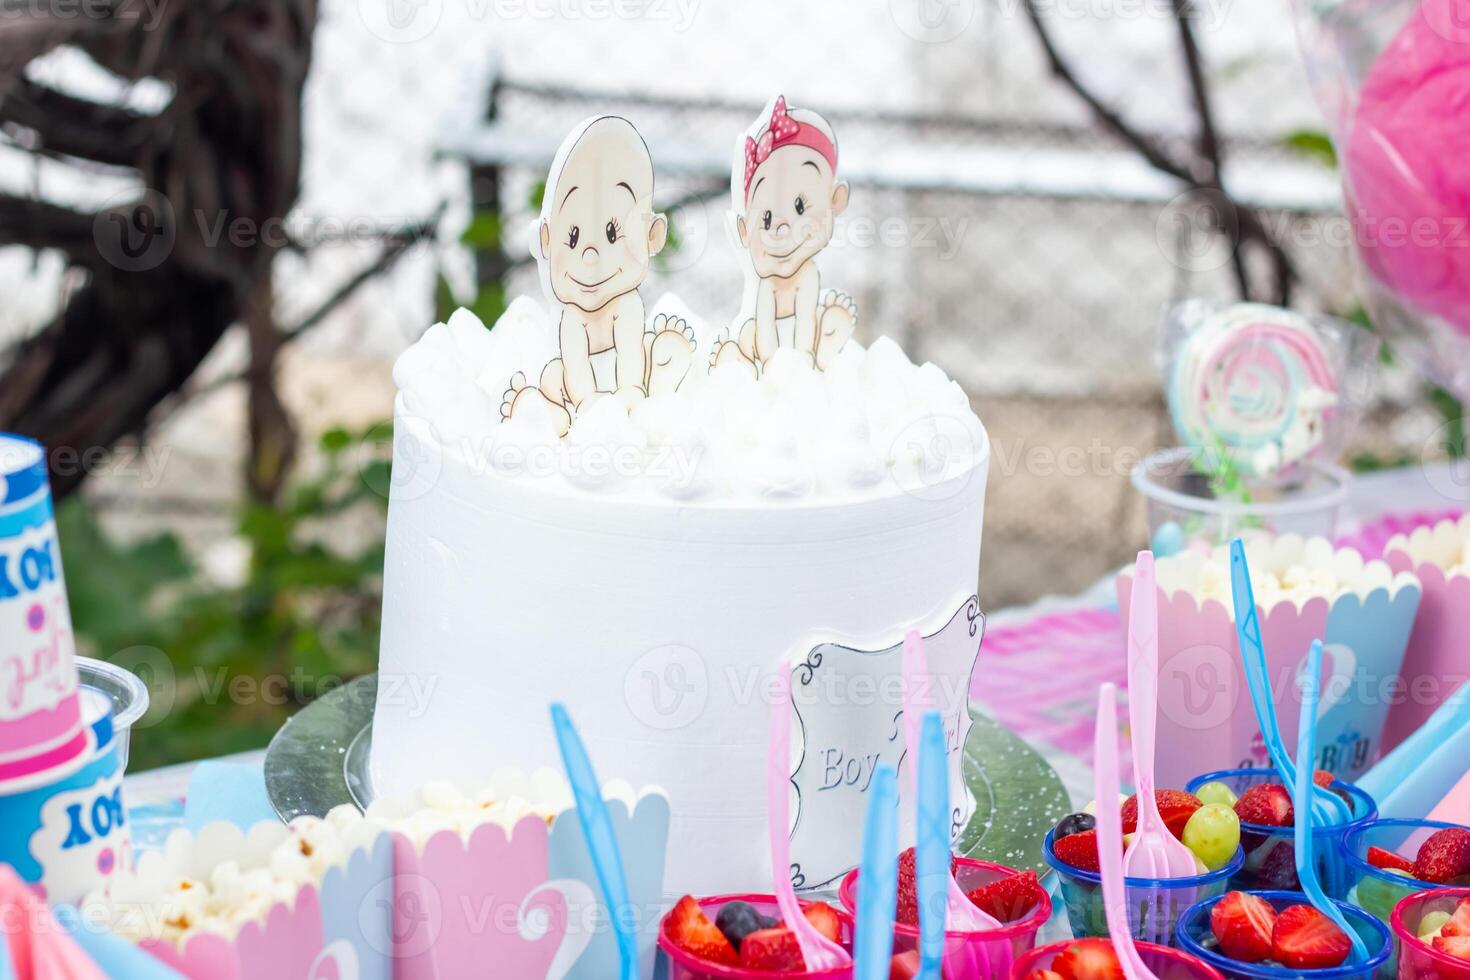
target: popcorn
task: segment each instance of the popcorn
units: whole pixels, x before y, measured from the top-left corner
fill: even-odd
[[[1330,602],[1345,594],[1364,596],[1379,588],[1394,592],[1404,585],[1416,582],[1412,575],[1395,575],[1384,561],[1365,562],[1359,553],[1349,547],[1335,551],[1325,538],[1304,539],[1294,534],[1275,536],[1260,532],[1244,536],[1256,603],[1266,609],[1287,601],[1300,608],[1313,598],[1322,598]],[[1228,547],[1219,545],[1211,549],[1188,550],[1156,561],[1157,581],[1167,596],[1185,590],[1200,602],[1215,600],[1233,614],[1232,589]]]
[[[1443,570],[1447,579],[1458,575],[1470,577],[1470,512],[1455,520],[1443,520],[1434,525],[1417,528],[1409,535],[1396,535],[1386,544],[1385,553],[1398,551],[1406,553],[1413,565],[1430,563]]]

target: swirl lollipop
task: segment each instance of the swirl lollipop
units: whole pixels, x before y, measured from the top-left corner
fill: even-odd
[[[1237,304],[1204,317],[1179,345],[1172,362],[1169,396],[1174,426],[1185,446],[1226,455],[1244,473],[1261,479],[1276,476],[1319,454],[1341,404],[1339,379],[1330,347],[1310,320],[1291,311],[1259,304]]]

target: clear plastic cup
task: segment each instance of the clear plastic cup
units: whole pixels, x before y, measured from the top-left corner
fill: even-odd
[[[147,685],[133,673],[123,668],[104,661],[78,656],[76,662],[81,687],[97,692],[109,702],[112,709],[112,727],[120,765],[125,769],[128,758],[131,726],[145,714],[149,705],[149,693]]]
[[[1354,977],[1368,980],[1389,963],[1395,949],[1389,929],[1374,916],[1342,901],[1333,900],[1349,925],[1362,939],[1369,954],[1367,962],[1322,969],[1302,970],[1234,960],[1203,944],[1213,936],[1209,917],[1219,897],[1198,904],[1187,911],[1178,924],[1178,942],[1181,947],[1219,970],[1225,977],[1261,980],[1349,980]],[[1293,905],[1310,904],[1306,895],[1298,891],[1253,891],[1252,894],[1265,900],[1278,911]]]
[[[1048,892],[1038,883],[1035,888],[1035,904],[1027,914],[996,929],[976,932],[949,931],[945,935],[944,976],[950,980],[983,980],[987,978],[1008,976],[1012,961],[1034,947],[1038,932],[1051,917],[1052,905]],[[955,878],[966,892],[1019,872],[1005,866],[971,859],[959,858],[955,862]],[[838,898],[849,913],[856,914],[860,870],[854,869],[841,882]],[[895,954],[918,948],[919,930],[916,926],[895,924],[893,950]]]
[[[824,971],[785,972],[749,969],[710,962],[696,957],[674,944],[668,934],[670,916],[666,914],[660,923],[658,944],[667,960],[667,980],[804,980],[846,980],[853,974],[851,965]],[[723,905],[737,901],[747,902],[763,915],[780,919],[782,915],[774,895],[743,894],[707,897],[697,901],[709,920],[714,921]],[[833,906],[839,921],[839,944],[851,954],[853,940],[854,920],[843,908]],[[803,908],[820,903],[798,900]]]
[[[1232,889],[1296,891],[1300,886],[1295,869],[1294,828],[1269,826],[1242,822],[1241,829],[1245,863],[1231,883]],[[1376,819],[1378,815],[1376,801],[1355,785],[1335,779],[1330,788],[1347,793],[1353,800],[1354,819],[1345,824],[1314,827],[1316,863],[1319,881],[1328,897],[1345,899],[1353,881],[1342,851],[1342,839],[1347,833]],[[1206,773],[1190,781],[1185,788],[1192,793],[1207,782],[1222,781],[1239,796],[1256,784],[1281,782],[1276,769],[1234,769]]]
[[[1181,950],[1146,942],[1137,942],[1136,947],[1145,966],[1160,980],[1224,980],[1223,975],[1211,965]],[[1058,942],[1033,949],[1016,960],[1009,975],[1013,980],[1025,980],[1036,970],[1051,970],[1054,958],[1077,940],[1073,939]]]
[[[1459,902],[1470,897],[1470,888],[1436,888],[1415,893],[1400,901],[1393,911],[1390,920],[1391,929],[1398,944],[1398,976],[1415,980],[1470,980],[1470,961],[1462,960],[1437,950],[1417,938],[1419,923],[1431,910],[1452,913]]]
[[[1278,534],[1295,533],[1305,537],[1334,537],[1339,513],[1347,498],[1350,474],[1340,466],[1320,460],[1306,462],[1297,481],[1277,490],[1254,488],[1251,502],[1217,499],[1211,491],[1209,480],[1194,467],[1199,450],[1176,448],[1153,453],[1136,464],[1131,473],[1131,483],[1145,499],[1150,540],[1159,554],[1171,554],[1191,542],[1203,541],[1211,545],[1223,544],[1245,531],[1264,530]]]
[[[1342,849],[1351,884],[1345,900],[1368,911],[1387,924],[1395,907],[1412,893],[1433,890],[1450,890],[1451,886],[1427,882],[1374,867],[1365,859],[1369,847],[1379,847],[1392,852],[1405,848],[1411,860],[1422,840],[1439,829],[1460,827],[1456,824],[1425,820],[1377,819],[1355,828],[1343,836]]]
[[[1174,945],[1176,921],[1188,908],[1201,900],[1223,894],[1243,865],[1245,856],[1239,847],[1228,865],[1199,875],[1173,879],[1124,878],[1131,934],[1137,940],[1167,946]],[[1043,840],[1044,859],[1057,872],[1061,895],[1073,935],[1080,937],[1106,937],[1108,933],[1100,874],[1067,864],[1054,851],[1054,829]]]

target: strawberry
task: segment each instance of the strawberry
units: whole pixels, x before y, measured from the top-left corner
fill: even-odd
[[[1470,937],[1470,899],[1464,899],[1459,904],[1450,920],[1441,927],[1441,935],[1455,937]]]
[[[815,903],[804,907],[803,913],[808,922],[819,932],[828,939],[836,943],[839,939],[840,923],[836,913],[831,906],[825,903]]]
[[[1294,970],[1331,968],[1341,964],[1351,951],[1351,943],[1347,935],[1322,913],[1309,905],[1294,905],[1280,912],[1277,917],[1272,936],[1272,957],[1285,966]]]
[[[1470,937],[1460,936],[1448,936],[1442,935],[1434,938],[1433,945],[1435,950],[1462,960],[1470,961]]]
[[[1053,970],[1065,980],[1126,980],[1120,961],[1108,939],[1078,939],[1053,958]]]
[[[1026,980],[1065,980],[1060,974],[1051,970],[1042,970],[1038,969],[1029,974]]]
[[[897,900],[896,921],[901,924],[912,926],[918,926],[918,910],[916,892],[916,850],[911,847],[900,853],[898,861]],[[952,857],[951,864],[951,874],[955,872],[956,862]]]
[[[1336,777],[1330,771],[1320,770],[1314,770],[1313,777],[1313,781],[1316,786],[1323,788],[1330,788]]]
[[[1424,881],[1442,884],[1448,883],[1461,875],[1470,874],[1470,830],[1458,827],[1440,829],[1426,839],[1419,850],[1413,873],[1414,877]]]
[[[705,914],[693,897],[687,895],[680,899],[668,916],[666,928],[671,941],[680,948],[701,959],[721,964],[734,965],[740,963],[740,958],[727,938]]]
[[[1232,959],[1244,962],[1258,962],[1271,956],[1273,932],[1277,917],[1274,908],[1262,898],[1245,892],[1233,891],[1226,894],[1212,909],[1210,923],[1221,952]]]
[[[1100,871],[1096,830],[1090,830],[1068,836],[1053,842],[1053,849],[1057,858],[1066,864],[1079,869],[1094,872]]]
[[[1035,872],[1029,869],[1019,874],[1009,875],[981,886],[969,892],[967,896],[973,904],[999,921],[1005,923],[1020,919],[1033,910],[1037,905],[1040,888]]]
[[[1292,826],[1294,819],[1294,811],[1290,795],[1284,786],[1278,783],[1265,783],[1250,787],[1236,802],[1234,809],[1241,822],[1259,825],[1278,827]]]
[[[921,963],[920,953],[915,949],[894,955],[890,964],[889,980],[912,980],[918,975]]]
[[[1373,867],[1385,870],[1397,870],[1412,874],[1414,870],[1414,863],[1398,854],[1376,846],[1370,846],[1367,851],[1366,860]]]
[[[805,963],[795,934],[783,926],[753,932],[743,940],[740,956],[739,965],[747,969],[771,971],[805,972]]]
[[[1166,826],[1175,837],[1182,840],[1183,830],[1189,819],[1204,804],[1193,794],[1180,790],[1164,789],[1155,791],[1155,798],[1159,812]],[[1121,816],[1123,833],[1128,834],[1136,832],[1138,815],[1138,803],[1136,794],[1127,799],[1122,808]]]

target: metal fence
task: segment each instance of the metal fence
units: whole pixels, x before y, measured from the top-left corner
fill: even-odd
[[[734,314],[740,272],[723,228],[732,141],[775,91],[822,110],[836,126],[853,200],[822,263],[824,281],[851,291],[861,307],[860,341],[889,333],[916,358],[937,362],[970,391],[997,445],[987,517],[983,589],[988,607],[1084,586],[1142,543],[1141,507],[1126,486],[1126,460],[1168,440],[1153,357],[1163,306],[1182,295],[1231,296],[1229,257],[1172,183],[1098,128],[1074,96],[1051,78],[1019,0],[888,0],[791,4],[785,0],[646,0],[611,5],[546,0],[325,0],[307,93],[305,171],[294,227],[317,247],[282,256],[276,278],[281,322],[290,323],[376,259],[384,233],[442,211],[438,235],[368,281],[289,353],[283,373],[288,398],[310,431],[341,421],[387,417],[391,404],[390,359],[431,323],[437,292],[472,295],[478,278],[505,270],[508,292],[538,292],[524,249],[533,191],[563,134],[590,113],[617,112],[633,120],[653,148],[659,206],[670,208],[681,245],[658,269],[645,293],[675,292],[699,315],[719,324]],[[1330,170],[1287,149],[1287,136],[1316,122],[1284,9],[1247,0],[1198,0],[1195,21],[1210,73],[1232,189],[1265,210],[1301,273],[1303,305],[1342,311],[1354,302],[1346,247],[1324,231],[1336,219],[1336,186]],[[1086,78],[1140,127],[1163,140],[1189,139],[1191,113],[1168,3],[1161,0],[1041,0],[1062,47]],[[224,386],[192,401],[152,436],[174,446],[180,477],[143,495],[103,480],[94,488],[125,524],[196,522],[201,542],[223,531],[223,502],[235,496],[244,441],[239,387]],[[0,287],[24,292],[0,327],[10,337],[34,328],[62,291],[53,267],[10,249],[0,256]],[[1417,450],[1434,419],[1414,402],[1415,385],[1396,375],[1360,443]],[[506,234],[503,256],[477,256],[458,239],[479,208],[499,211]],[[1068,473],[1042,461],[1060,449],[1099,443],[1109,461]],[[0,181],[32,181],[35,163],[0,152]],[[217,379],[240,369],[242,346],[232,341],[208,366]],[[190,506],[162,514],[158,500]]]

